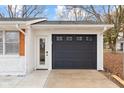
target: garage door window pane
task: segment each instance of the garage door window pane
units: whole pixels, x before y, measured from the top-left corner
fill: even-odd
[[[82,41],[83,39],[83,37],[81,36],[77,36],[76,39],[78,41]]]
[[[66,41],[72,41],[73,37],[72,39],[72,36],[67,36],[66,39]]]
[[[63,41],[63,37],[61,36],[56,36],[56,41]]]
[[[13,31],[14,32],[10,31],[12,32],[5,32],[5,54],[18,54],[19,48],[19,32]]]
[[[86,41],[92,41],[92,37],[88,36],[86,36]]]

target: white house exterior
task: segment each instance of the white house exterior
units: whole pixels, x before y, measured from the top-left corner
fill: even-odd
[[[123,32],[119,32],[119,35],[116,41],[116,51],[123,51],[124,47],[124,43]]]
[[[61,21],[55,22],[51,22],[38,19],[11,19],[13,20],[8,19],[4,19],[0,21],[0,30],[2,34],[0,37],[0,42],[2,47],[0,50],[1,54],[0,55],[0,75],[24,75],[33,71],[33,70],[40,69],[46,69],[50,70],[55,69],[92,69],[103,70],[103,32],[107,29],[108,29],[114,26],[110,24],[97,24],[93,23],[73,22],[59,22]],[[14,48],[15,50],[14,44],[19,44],[21,43],[14,42],[14,43],[10,41],[16,39],[8,36],[11,35],[15,35],[11,33],[8,32],[14,32],[12,31],[16,31],[24,35],[24,49],[25,47],[24,55],[20,55],[19,53],[15,53],[19,51],[19,50],[15,52]],[[12,47],[8,48],[7,44],[11,46],[12,44]],[[17,33],[15,33],[17,39]],[[18,42],[22,42],[19,39]],[[9,41],[11,42],[7,42],[7,40]],[[11,51],[7,50],[10,49]],[[85,52],[82,51],[84,50]]]
[[[123,51],[124,47],[124,38],[121,38],[117,40],[116,45],[116,51]]]

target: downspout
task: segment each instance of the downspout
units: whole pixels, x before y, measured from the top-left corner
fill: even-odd
[[[19,24],[16,24],[16,28],[22,33],[25,35],[25,33],[19,26]]]
[[[23,35],[26,36],[25,32],[19,27],[19,24],[16,24],[16,27]],[[26,67],[26,64],[25,64],[25,70],[24,70],[24,73],[23,76],[26,75],[26,68],[28,68]],[[26,57],[25,57],[25,63],[27,59],[26,59]],[[27,48],[25,47],[25,48]],[[27,53],[25,52],[25,53]],[[26,50],[26,49],[25,49]]]

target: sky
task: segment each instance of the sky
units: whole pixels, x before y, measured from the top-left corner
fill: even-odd
[[[58,5],[47,5],[45,6],[46,12],[45,11],[46,15],[45,18],[46,16],[47,20],[59,20],[58,15],[57,17],[57,13],[60,14],[61,13],[62,14],[65,8],[64,7],[66,6]],[[96,9],[102,13],[103,11],[103,9],[101,7],[97,6],[96,5]],[[0,5],[0,11],[4,11],[6,6],[4,5]],[[70,18],[73,19],[73,15],[74,14],[70,13]],[[84,11],[83,10],[83,12],[84,12]]]
[[[50,5],[46,6],[46,7],[48,15],[47,16],[48,20],[57,20],[57,14],[56,16],[57,12],[58,9],[59,12],[63,10],[63,6],[61,5]],[[102,13],[103,11],[103,10],[100,6],[96,6],[97,10]],[[72,15],[72,14],[71,13],[71,15]]]
[[[46,6],[47,12],[47,16],[48,20],[56,20],[56,11],[57,5],[48,5]],[[4,11],[4,10],[6,6],[4,5],[0,5],[0,11]]]
[[[48,12],[47,16],[48,20],[56,20],[55,15],[56,17],[56,10],[57,6],[55,5],[48,5],[50,6],[46,6],[47,10],[47,14]]]

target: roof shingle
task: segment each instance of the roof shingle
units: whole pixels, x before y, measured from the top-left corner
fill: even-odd
[[[103,22],[98,22],[90,20],[84,20],[82,21],[45,21],[34,23],[37,24],[43,24],[41,25],[46,24],[106,24]],[[38,19],[45,19],[43,18],[0,18],[0,21],[30,21]]]

